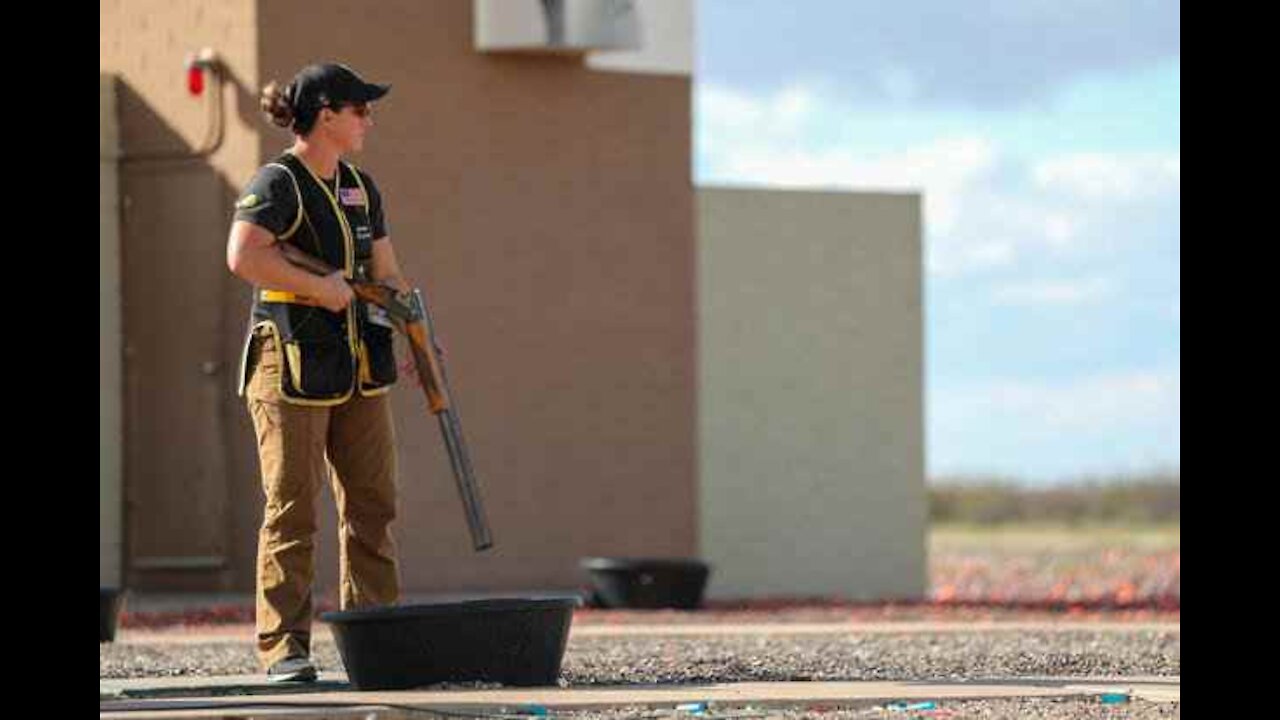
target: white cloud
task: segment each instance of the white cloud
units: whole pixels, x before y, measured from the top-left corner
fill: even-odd
[[[923,192],[927,233],[944,237],[954,233],[965,190],[991,172],[997,159],[992,142],[979,136],[958,136],[942,138],[900,151],[872,154],[845,147],[805,149],[805,131],[820,118],[840,117],[841,109],[821,102],[817,91],[795,84],[771,96],[755,97],[714,86],[700,87],[698,103],[701,151],[707,162],[710,182],[742,183],[791,188],[850,189]],[[975,261],[982,265],[994,259],[1000,263],[1010,256],[1010,243],[988,238],[975,245]]]
[[[794,130],[811,116],[816,103],[811,93],[804,87],[794,86],[784,90],[779,96],[774,106],[776,119],[780,127],[789,130]]]
[[[803,134],[803,125],[817,118],[819,102],[815,96],[816,90],[805,84],[793,84],[768,97],[756,97],[711,84],[698,84],[695,100],[695,111],[698,115],[697,124],[708,150],[731,148],[748,141],[768,146],[789,142]]]
[[[1104,475],[1147,472],[1154,468],[1177,468],[1180,463],[1180,371],[1176,362],[1169,365],[1048,380],[997,379],[973,383],[929,388],[928,404],[930,475],[1001,475],[1038,481],[1075,478],[1088,474]]]
[[[1102,278],[1091,278],[1077,281],[1050,281],[1040,280],[1006,284],[998,286],[992,291],[992,300],[999,305],[1077,305],[1096,302],[1112,294],[1113,284]]]
[[[1114,155],[1074,153],[1027,163],[1009,156],[993,139],[972,133],[940,137],[911,146],[876,152],[841,144],[823,145],[813,138],[827,136],[852,109],[824,97],[820,83],[795,83],[772,95],[754,96],[716,85],[699,84],[697,99],[700,165],[704,168],[702,182],[797,188],[920,192],[923,197],[926,269],[932,277],[952,277],[1016,267],[1033,255],[1064,256],[1089,252],[1111,253],[1135,236],[1135,228],[1176,226],[1178,218],[1164,210],[1153,226],[1151,202],[1178,202],[1180,161],[1178,153]]]
[[[1106,202],[1127,202],[1180,191],[1180,153],[1117,155],[1094,153],[1078,153],[1050,159],[1036,164],[1032,173],[1036,186],[1043,190],[1058,192],[1088,200]]]
[[[711,85],[699,85],[697,104],[699,136],[713,174],[720,178],[791,187],[832,187],[918,190],[926,184],[949,188],[972,182],[978,176],[990,170],[995,157],[990,141],[978,136],[958,136],[938,139],[897,153],[867,154],[848,147],[804,149],[815,124],[840,118],[846,110],[821,99],[819,88],[797,83],[769,96],[758,97]]]
[[[1060,247],[1067,245],[1077,234],[1077,221],[1065,214],[1055,212],[1049,214],[1045,219],[1044,228],[1047,239],[1054,245]]]
[[[868,156],[841,149],[811,152],[765,147],[743,147],[726,155],[721,166],[722,175],[780,187],[836,188],[871,190],[924,191],[926,220],[933,231],[946,235],[954,230],[964,188],[990,169],[994,159],[991,143],[981,138],[957,137],[941,139],[903,152]]]
[[[1074,432],[1094,434],[1142,426],[1164,426],[1180,417],[1180,368],[1175,367],[1089,375],[1057,382],[1010,380],[996,380],[957,389],[939,389],[933,402],[936,423],[944,430],[968,427],[974,423],[1017,428],[1030,435]]]
[[[967,261],[969,267],[995,267],[1010,264],[1014,257],[1014,244],[1007,241],[977,241],[966,246],[963,260]]]

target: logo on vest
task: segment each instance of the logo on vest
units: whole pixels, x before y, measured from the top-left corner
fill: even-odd
[[[251,208],[257,205],[259,200],[257,195],[252,193],[239,200],[236,204],[236,209],[246,209]]]
[[[358,188],[340,188],[340,200],[343,205],[352,206],[363,206],[365,203],[365,196],[363,191]]]

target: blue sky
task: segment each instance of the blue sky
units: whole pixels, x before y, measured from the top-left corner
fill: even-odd
[[[1035,484],[1180,467],[1180,3],[1004,0],[988,3],[698,0],[693,177],[701,184],[920,191],[924,198],[927,471],[931,478],[997,474]]]

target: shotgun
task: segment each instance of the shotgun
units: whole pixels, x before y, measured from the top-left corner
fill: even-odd
[[[430,411],[437,416],[464,509],[474,549],[480,551],[493,547],[491,535],[479,495],[456,409],[449,390],[443,364],[436,349],[434,324],[421,290],[401,292],[387,285],[361,279],[347,279],[357,299],[385,308],[394,326],[407,338],[418,375],[425,393]],[[286,260],[298,267],[318,275],[327,275],[337,271],[325,262],[288,243],[282,242],[279,246]]]

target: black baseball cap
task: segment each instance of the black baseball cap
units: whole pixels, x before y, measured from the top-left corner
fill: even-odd
[[[389,92],[391,85],[367,82],[348,66],[337,63],[311,64],[299,71],[291,83],[292,91],[289,99],[296,111],[303,113],[317,112],[324,107],[336,109],[344,105],[366,103],[379,99]]]

